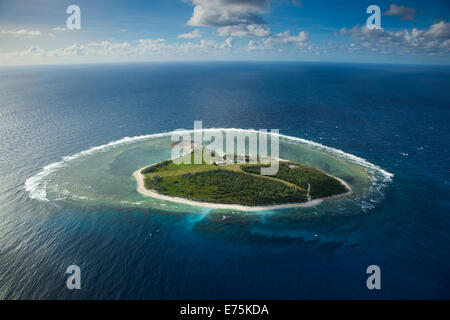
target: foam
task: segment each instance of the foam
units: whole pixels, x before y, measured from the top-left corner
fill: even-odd
[[[176,130],[176,131],[128,137],[113,141],[106,144],[90,148],[69,156],[62,157],[60,161],[49,164],[36,174],[25,181],[24,189],[29,193],[30,198],[48,202],[46,191],[47,183],[47,178],[53,173],[67,165],[72,161],[99,152],[103,152],[115,147],[141,141],[169,136],[176,132],[178,134],[191,134],[195,130]],[[362,158],[335,148],[329,147],[319,143],[301,138],[275,133],[267,132],[268,135],[278,136],[282,139],[307,145],[317,149],[323,150],[362,166],[374,172],[379,173],[384,181],[391,181],[394,175],[390,173],[378,166]],[[259,131],[251,129],[227,128],[208,128],[201,130],[205,132],[218,132],[259,133]]]

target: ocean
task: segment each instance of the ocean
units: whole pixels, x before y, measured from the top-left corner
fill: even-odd
[[[255,62],[161,63],[10,67],[0,69],[0,299],[450,299],[450,129],[450,68],[438,66]],[[202,120],[204,128],[278,129],[286,137],[327,146],[326,152],[304,160],[343,174],[362,174],[361,168],[373,171],[367,180],[357,178],[353,183],[360,186],[360,193],[351,199],[344,199],[310,208],[255,214],[225,213],[197,210],[181,207],[168,209],[146,201],[134,189],[132,170],[169,155],[162,145],[170,132],[179,128],[192,129],[194,120]],[[68,290],[66,268],[75,264],[81,268],[81,290]],[[368,290],[366,267],[377,264],[381,271],[381,290]],[[286,141],[285,153],[303,155]],[[351,162],[352,157],[364,163],[362,167]]]

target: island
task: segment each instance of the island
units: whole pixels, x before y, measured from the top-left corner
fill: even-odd
[[[150,165],[134,172],[138,185],[137,191],[144,195],[163,200],[210,208],[250,211],[312,206],[320,203],[325,200],[336,199],[350,195],[354,192],[347,183],[341,179],[330,175],[316,168],[294,161],[279,159],[279,171],[273,176],[260,175],[261,167],[269,165],[258,160],[254,163],[250,163],[249,157],[245,156],[243,163],[236,163],[237,155],[224,155],[218,160],[194,164],[195,152],[204,152],[204,149],[195,149],[183,157],[191,157],[191,161],[176,161],[172,159]],[[228,158],[235,161],[227,161]]]

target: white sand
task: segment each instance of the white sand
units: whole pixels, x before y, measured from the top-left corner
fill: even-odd
[[[338,179],[349,191],[346,193],[309,201],[301,203],[297,203],[265,206],[246,206],[234,204],[223,204],[204,202],[190,200],[183,198],[164,195],[158,193],[153,190],[149,190],[144,187],[144,177],[141,173],[141,170],[149,166],[147,166],[134,172],[133,175],[137,181],[137,191],[143,195],[152,197],[157,199],[190,205],[215,209],[227,209],[243,211],[255,211],[270,210],[303,207],[310,207],[319,204],[323,201],[345,197],[353,194],[351,187],[342,179],[335,177],[334,178]]]

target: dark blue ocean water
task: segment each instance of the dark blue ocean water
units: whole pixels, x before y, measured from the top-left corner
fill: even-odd
[[[445,67],[374,65],[275,63],[180,63],[176,64],[143,64],[18,67],[0,69],[0,299],[81,299],[250,298],[290,299],[307,298],[387,298],[450,298],[450,69]],[[193,120],[203,120],[204,127],[279,128],[281,133],[313,140],[362,157],[396,174],[383,199],[373,210],[356,215],[338,214],[305,219],[291,234],[255,234],[246,222],[210,226],[196,217],[141,209],[81,208],[30,199],[24,188],[25,180],[62,157],[124,137],[193,127]],[[80,265],[82,272],[82,290],[71,291],[65,287],[66,267],[72,264]],[[370,292],[366,287],[366,267],[372,264],[380,265],[382,275],[382,290]],[[147,234],[160,230],[151,240]],[[280,225],[290,223],[281,219]]]

